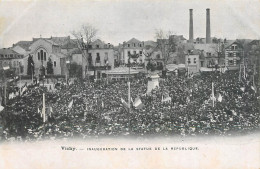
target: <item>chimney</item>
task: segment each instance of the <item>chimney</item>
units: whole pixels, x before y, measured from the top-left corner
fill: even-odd
[[[208,7],[206,10],[206,41],[207,45],[209,43],[211,43],[211,33],[210,30],[211,32],[210,27],[210,10]]]
[[[189,30],[189,42],[192,43],[193,43],[193,9],[189,9],[190,13],[190,17]]]

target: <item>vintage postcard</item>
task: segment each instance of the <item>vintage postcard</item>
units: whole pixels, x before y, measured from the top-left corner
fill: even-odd
[[[252,0],[108,0],[0,0],[0,169],[37,169],[68,168],[113,169],[117,168],[132,169],[174,169],[206,169],[210,168],[231,169],[260,169],[260,11],[260,0]]]

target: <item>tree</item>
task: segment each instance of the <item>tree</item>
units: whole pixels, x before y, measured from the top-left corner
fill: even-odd
[[[53,74],[54,72],[53,68],[53,64],[51,58],[49,58],[47,64],[47,74]]]
[[[27,75],[31,75],[30,76],[35,74],[34,69],[34,63],[32,55],[29,54],[28,60],[27,71]]]
[[[69,75],[71,77],[75,77],[79,78],[82,77],[82,66],[77,64],[77,63],[74,62],[70,64],[70,68]]]
[[[162,52],[163,62],[163,69],[164,75],[166,72],[166,66],[169,59],[172,53],[173,54],[176,50],[177,44],[175,38],[171,38],[170,35],[172,34],[169,30],[166,34],[163,30],[156,30],[155,35],[155,37],[157,40],[158,49]]]
[[[85,24],[87,25],[82,25],[81,29],[77,31],[73,31],[72,34],[76,39],[78,49],[81,51],[82,55],[82,78],[84,79],[86,75],[86,69],[88,75],[88,69],[89,65],[88,60],[88,53],[91,48],[91,43],[95,40],[97,32],[97,31],[98,30],[89,24]]]

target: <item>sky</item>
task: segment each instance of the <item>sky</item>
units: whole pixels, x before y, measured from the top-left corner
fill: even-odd
[[[103,41],[117,45],[134,37],[142,41],[151,40],[155,40],[155,31],[159,29],[166,31],[170,31],[174,34],[181,35],[188,39],[189,29],[189,9],[193,9],[193,17],[194,37],[206,37],[206,8],[210,8],[211,26],[211,36],[214,37],[232,39],[260,39],[260,0],[198,0],[194,1],[188,0],[97,0],[75,0],[71,1],[67,0],[34,1],[30,0],[0,0],[0,48],[6,47],[10,47],[15,43],[21,40],[32,40],[33,37],[69,36],[73,30],[78,31],[83,24],[89,24],[98,29],[97,37]]]

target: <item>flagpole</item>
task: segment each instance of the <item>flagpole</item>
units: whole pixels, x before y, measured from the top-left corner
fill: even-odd
[[[212,82],[212,98],[213,108],[214,106],[214,82]]]
[[[43,93],[43,104],[42,113],[43,117],[44,129],[44,136],[45,134],[45,123],[46,119],[45,110],[45,93]]]
[[[239,82],[241,82],[241,64],[239,64]]]

